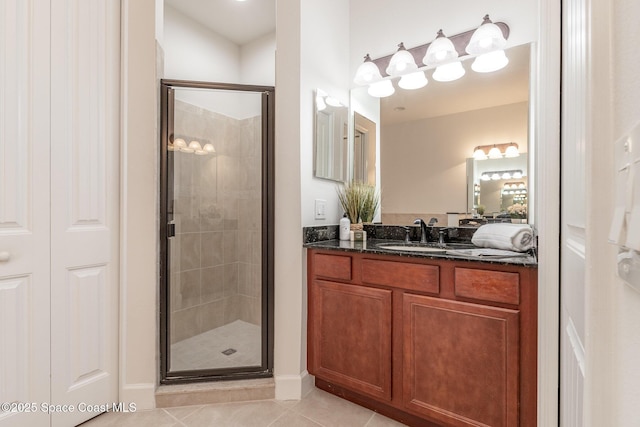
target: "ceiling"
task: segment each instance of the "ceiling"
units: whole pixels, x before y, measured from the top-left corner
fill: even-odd
[[[529,45],[522,45],[508,49],[506,53],[510,63],[501,70],[491,73],[477,73],[471,70],[471,59],[464,62],[466,73],[462,78],[453,82],[439,82],[431,79],[432,70],[426,72],[429,83],[423,88],[416,90],[405,90],[398,88],[395,81],[396,92],[391,97],[381,98],[381,125],[393,124],[493,107],[527,101],[529,93]]]
[[[247,0],[243,1],[233,0],[164,0],[168,5],[227,39],[240,46],[275,31],[276,9],[276,0]]]

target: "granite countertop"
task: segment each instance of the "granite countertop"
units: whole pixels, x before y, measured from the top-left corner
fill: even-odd
[[[431,243],[423,245],[414,242],[408,245],[402,240],[378,239],[368,239],[364,242],[342,241],[335,239],[303,243],[305,248],[314,249],[331,250],[388,255],[394,255],[404,257],[412,257],[460,260],[532,267],[537,267],[537,259],[532,253],[524,253],[519,256],[479,255],[472,255],[484,251],[470,243],[448,243],[442,252],[424,252],[408,251],[387,248],[390,246],[400,246],[434,248],[438,248],[436,244]]]

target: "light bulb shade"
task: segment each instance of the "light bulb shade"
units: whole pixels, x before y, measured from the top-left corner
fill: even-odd
[[[506,44],[506,40],[500,28],[489,19],[489,14],[484,17],[483,23],[476,29],[471,38],[469,43],[466,48],[467,52],[472,55],[481,55],[496,50],[500,50],[504,48]]]
[[[466,72],[461,62],[455,61],[442,65],[438,66],[432,75],[432,78],[437,81],[444,82],[448,82],[456,80],[462,77]]]
[[[492,159],[497,159],[502,157],[502,153],[501,153],[500,149],[494,146],[489,150],[488,157]]]
[[[190,142],[188,147],[193,150],[195,151],[200,150],[202,150],[201,144],[197,141],[194,140]]]
[[[376,82],[382,80],[381,74],[376,64],[372,62],[372,61],[368,54],[367,54],[363,63],[359,67],[354,78],[354,83],[361,85],[369,85]]]
[[[512,176],[515,179],[521,179],[523,176],[522,172],[520,171],[515,171]]]
[[[214,147],[211,143],[208,143],[204,145],[203,150],[210,154],[216,153],[216,151]]]
[[[513,143],[509,145],[508,146],[505,151],[505,157],[510,158],[517,157],[519,156],[519,152],[517,144]]]
[[[473,154],[473,158],[476,160],[483,160],[487,159],[487,155],[483,149],[477,146]]]
[[[491,179],[494,180],[500,180],[501,178],[500,174],[496,173],[494,173],[491,175]]]
[[[486,73],[496,71],[501,69],[505,67],[509,62],[508,58],[503,50],[498,50],[489,53],[483,54],[475,58],[474,62],[472,63],[472,67],[473,71],[481,73]]]
[[[390,80],[384,80],[371,84],[368,89],[368,94],[374,97],[383,98],[381,97],[386,97],[391,95],[395,92],[395,88]]]
[[[503,178],[501,179],[511,179],[511,174],[508,172],[504,172],[501,177]]]
[[[403,89],[410,90],[418,89],[423,87],[427,85],[428,81],[423,71],[418,71],[410,74],[403,75],[398,82],[398,86]]]
[[[483,181],[487,181],[491,180],[491,176],[487,174],[482,174],[480,179]]]
[[[440,29],[436,38],[430,44],[423,59],[423,63],[428,66],[444,64],[458,58],[458,53],[450,39],[446,38]]]
[[[403,43],[400,43],[397,52],[392,56],[389,64],[386,70],[387,74],[393,77],[395,77],[414,72],[418,68],[414,58],[412,54],[405,49]]]
[[[187,145],[184,139],[180,138],[176,138],[178,139],[175,139],[173,144],[176,149],[180,149],[186,147],[187,147]]]

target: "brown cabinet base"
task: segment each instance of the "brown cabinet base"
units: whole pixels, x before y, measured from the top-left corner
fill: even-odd
[[[314,375],[317,387],[411,426],[424,427],[533,427],[537,425],[537,271],[534,267],[455,260],[337,252],[326,250],[308,250],[308,371]],[[339,260],[338,267],[327,260]]]

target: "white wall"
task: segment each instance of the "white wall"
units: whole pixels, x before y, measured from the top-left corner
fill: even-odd
[[[301,108],[300,114],[301,126],[300,142],[301,148],[302,220],[303,226],[316,225],[337,224],[343,213],[336,195],[337,182],[313,178],[313,142],[315,89],[321,89],[330,95],[338,99],[347,106],[349,102],[349,53],[347,40],[349,39],[348,2],[334,0],[324,1],[303,2],[301,13],[301,62],[300,66],[301,78],[300,86]],[[315,199],[327,200],[326,213],[326,220],[314,220]]]
[[[472,156],[474,146],[499,143],[516,142],[526,151],[528,135],[528,102],[484,109],[381,127],[381,176],[383,188],[382,197],[382,210],[386,213],[436,213],[457,212],[462,213],[467,211],[467,192],[466,159]]]
[[[169,5],[165,5],[164,12],[164,24],[163,47],[165,54],[165,78],[188,80],[212,81],[230,83],[239,83],[240,69],[240,47],[235,44],[185,16]]]
[[[240,82],[246,84],[272,86],[275,84],[275,63],[276,36],[275,32],[252,41],[240,47]]]
[[[348,4],[341,0],[279,0],[277,7],[276,96],[276,220],[275,301],[275,362],[276,398],[281,399],[301,398],[304,389],[310,386],[310,378],[306,374],[306,265],[302,243],[302,226],[317,223],[313,218],[314,199],[319,198],[327,200],[327,224],[335,224],[339,221],[335,183],[312,178],[313,141],[314,89],[320,88],[347,103],[348,99],[348,46],[344,41],[348,39]]]
[[[139,410],[153,408],[155,404],[155,387],[159,371],[157,361],[157,321],[158,317],[157,268],[157,229],[158,148],[157,111],[159,104],[156,74],[156,57],[154,0],[125,0],[122,4],[122,37],[123,45],[122,68],[122,104],[121,195],[121,260],[120,317],[120,401],[136,402]]]

